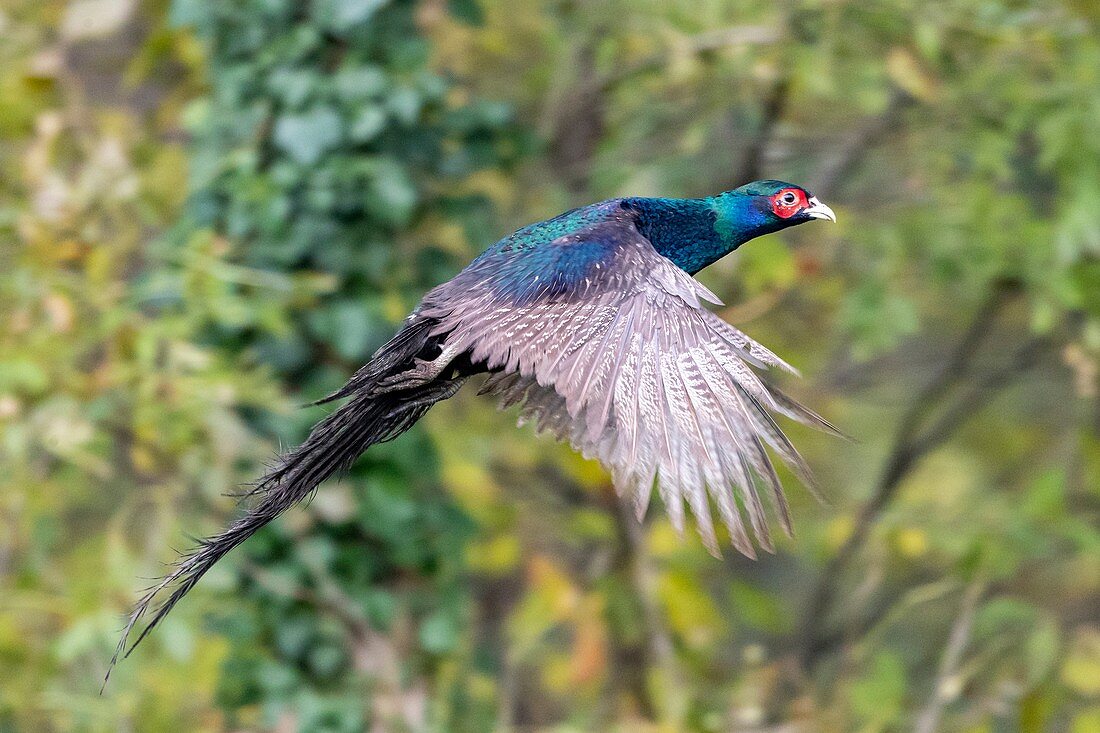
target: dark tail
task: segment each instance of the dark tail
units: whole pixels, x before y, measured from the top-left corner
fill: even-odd
[[[349,401],[317,424],[303,444],[281,456],[273,467],[245,494],[256,502],[222,532],[202,540],[176,563],[174,571],[147,591],[133,609],[104,679],[104,686],[117,660],[125,658],[222,557],[289,508],[307,498],[322,481],[345,469],[371,445],[391,440],[411,427],[435,403],[453,395],[465,379],[445,373],[426,383],[391,392],[379,392],[379,382],[412,367],[414,358],[431,358],[440,352],[429,333],[435,321],[413,317],[343,388],[317,404],[351,396]],[[131,646],[127,639],[150,612],[151,616]]]

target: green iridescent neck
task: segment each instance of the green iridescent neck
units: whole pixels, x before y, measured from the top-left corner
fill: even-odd
[[[639,228],[659,252],[688,273],[693,274],[716,261],[751,239],[772,230],[765,212],[760,210],[754,197],[733,191],[706,198],[694,199],[650,198],[631,198],[624,200],[639,212]]]

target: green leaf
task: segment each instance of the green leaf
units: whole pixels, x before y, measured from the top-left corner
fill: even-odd
[[[742,581],[732,581],[730,588],[730,596],[737,619],[758,628],[774,633],[781,633],[790,629],[792,624],[791,614],[785,601],[764,590]]]
[[[1100,697],[1100,630],[1095,627],[1083,627],[1076,635],[1062,664],[1061,675],[1062,681],[1070,688],[1085,696]]]
[[[360,102],[377,97],[387,90],[389,84],[388,77],[384,69],[371,65],[348,65],[341,68],[334,77],[333,81],[338,95],[346,101],[353,102]]]
[[[274,142],[300,165],[313,165],[327,152],[335,148],[340,142],[342,135],[342,124],[339,115],[330,107],[316,107],[308,112],[300,114],[281,116],[275,124],[274,133]]]
[[[313,4],[313,14],[321,26],[338,33],[347,32],[355,26],[366,22],[382,7],[387,4],[389,0],[317,0]]]
[[[458,639],[459,631],[457,624],[448,615],[441,612],[437,612],[426,619],[420,626],[419,635],[420,644],[427,652],[439,654],[449,651],[454,647]]]
[[[884,649],[876,652],[867,669],[852,685],[850,692],[850,699],[853,710],[862,721],[876,728],[896,720],[900,715],[907,687],[907,678],[904,666],[896,653]]]
[[[417,89],[410,87],[402,87],[393,91],[388,100],[388,107],[390,111],[397,120],[407,125],[413,125],[417,120],[421,110],[423,101],[420,93]]]
[[[404,226],[408,224],[418,199],[418,194],[404,167],[392,160],[381,160],[375,165],[366,203],[368,210],[375,216],[396,226]]]
[[[1092,706],[1076,714],[1073,718],[1069,733],[1100,733],[1100,706]]]
[[[30,358],[22,358],[11,356],[0,362],[0,391],[20,391],[30,394],[37,394],[45,391],[49,384],[49,375],[40,365]]]
[[[468,24],[479,26],[485,22],[485,16],[479,0],[448,0],[448,7],[451,14],[456,18]]]
[[[1033,687],[1041,683],[1050,673],[1059,657],[1061,649],[1061,630],[1056,622],[1048,618],[1043,618],[1038,623],[1027,639],[1026,646],[1027,665],[1026,670],[1028,684]]]
[[[328,642],[317,645],[309,650],[307,659],[310,669],[320,677],[331,677],[336,673],[346,664],[347,656],[341,647],[334,643]]]
[[[355,142],[369,142],[385,129],[386,117],[385,111],[376,106],[366,106],[358,111],[350,127],[349,135]]]
[[[295,109],[300,107],[308,100],[310,96],[320,85],[316,75],[305,69],[280,68],[274,71],[268,79],[268,85],[272,90],[283,102],[287,108]]]

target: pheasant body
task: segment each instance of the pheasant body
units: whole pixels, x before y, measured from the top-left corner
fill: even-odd
[[[167,594],[135,641],[135,646],[222,556],[353,461],[371,445],[397,437],[437,402],[453,395],[471,376],[488,375],[480,391],[499,396],[502,408],[520,404],[520,423],[529,421],[608,467],[617,491],[643,514],[655,485],[676,528],[682,530],[687,502],[706,547],[719,553],[710,508],[713,501],[736,549],[755,557],[754,539],[764,549],[773,550],[762,494],[769,497],[782,528],[790,534],[789,511],[765,445],[813,488],[810,470],[772,418],[776,413],[835,433],[831,425],[769,384],[758,371],[776,368],[795,371],[778,357],[703,306],[721,301],[690,275],[755,237],[816,218],[835,220],[833,212],[800,187],[778,181],[760,181],[705,199],[619,198],[592,204],[525,227],[493,244],[455,277],[431,290],[390,340],[341,389],[320,402],[349,399],[317,425],[303,444],[283,456],[252,490],[256,502],[223,532],[205,540],[136,605],[118,649],[127,653],[127,636],[163,594]]]

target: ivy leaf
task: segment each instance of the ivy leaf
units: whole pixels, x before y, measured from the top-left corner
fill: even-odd
[[[433,653],[444,653],[452,649],[458,640],[459,630],[454,620],[444,613],[437,612],[428,617],[421,626],[419,632],[420,645],[427,651]]]
[[[353,27],[370,19],[378,9],[387,4],[388,0],[322,0],[315,4],[314,14],[319,24],[335,32],[341,33],[349,30]]]
[[[327,152],[335,148],[341,140],[342,128],[340,116],[331,108],[322,106],[302,114],[286,115],[279,118],[274,129],[274,140],[277,146],[284,151],[299,164],[306,166],[314,164]]]
[[[309,99],[310,95],[318,85],[316,75],[306,70],[282,68],[273,72],[268,79],[269,88],[290,108],[299,108]]]
[[[355,142],[367,142],[378,136],[385,129],[386,116],[383,110],[375,106],[368,106],[359,111],[350,128],[349,135]]]
[[[395,161],[386,160],[378,162],[375,168],[366,204],[369,211],[378,218],[399,226],[405,226],[410,219],[418,198],[416,189],[404,168]]]
[[[346,101],[357,102],[375,97],[386,91],[389,83],[386,73],[379,67],[371,65],[353,65],[342,68],[335,76],[333,81],[337,94]]]

